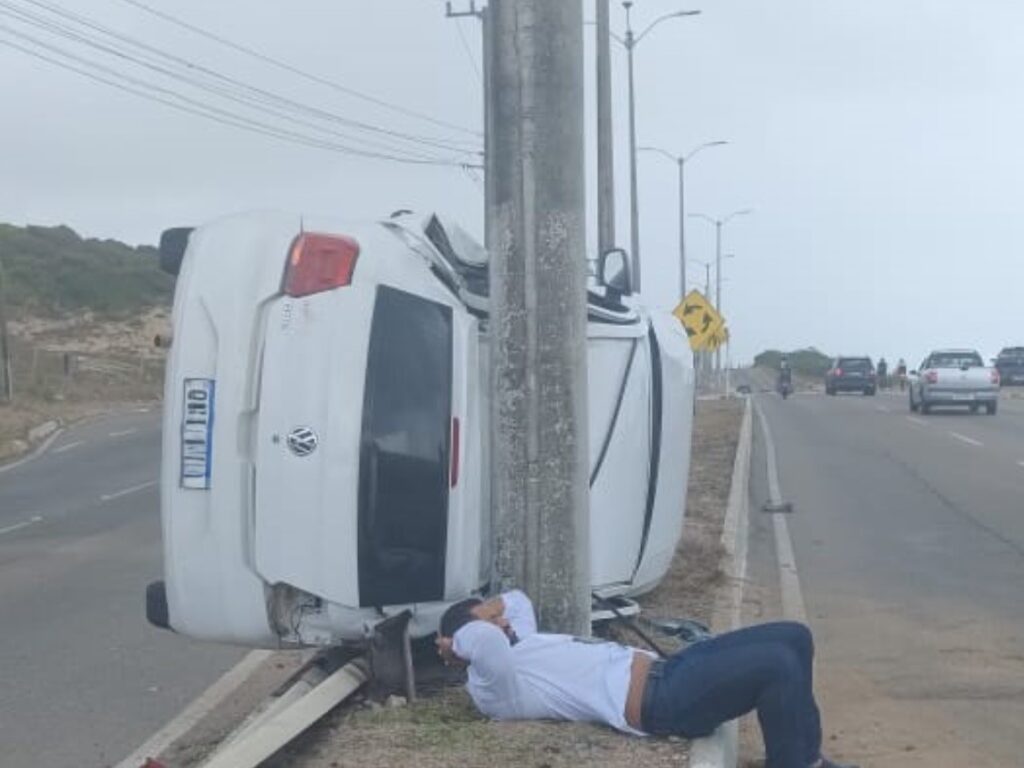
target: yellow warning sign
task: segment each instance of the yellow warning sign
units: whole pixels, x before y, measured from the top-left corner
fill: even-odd
[[[729,339],[724,319],[706,297],[696,289],[689,293],[673,311],[673,315],[678,319],[686,331],[692,351],[716,349]]]

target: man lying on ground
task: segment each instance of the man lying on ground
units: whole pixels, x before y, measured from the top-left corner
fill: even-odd
[[[447,664],[468,665],[467,689],[480,712],[496,720],[547,719],[599,722],[633,735],[680,735],[692,738],[710,735],[717,726],[756,709],[764,738],[767,768],[843,768],[822,756],[820,719],[812,688],[813,639],[807,626],[789,622],[756,625],[692,645],[664,661],[647,652],[614,643],[538,632],[532,603],[523,592],[512,591],[487,601],[475,597],[452,605],[442,617],[437,644],[439,654]]]

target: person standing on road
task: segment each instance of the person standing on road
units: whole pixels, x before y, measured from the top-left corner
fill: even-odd
[[[897,376],[899,380],[899,385],[901,393],[905,390],[907,377],[907,365],[904,359],[900,358],[897,365]]]
[[[603,723],[625,733],[636,735],[680,735],[692,738],[710,735],[720,724],[756,710],[763,734],[768,768],[857,768],[835,764],[821,754],[822,735],[819,711],[813,695],[813,640],[808,627],[791,621],[757,625],[699,642],[664,660],[642,650],[610,642],[538,632],[532,603],[522,591],[511,591],[490,600],[471,598],[452,605],[443,615],[436,643],[439,655],[449,665],[468,666],[467,689],[479,711],[496,720],[549,719]]]
[[[888,386],[887,374],[888,376],[888,365],[884,357],[881,357],[878,363],[877,367],[878,387],[885,390]]]

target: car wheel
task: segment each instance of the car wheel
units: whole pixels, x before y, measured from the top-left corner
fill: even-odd
[[[922,400],[919,406],[921,413],[926,415],[931,412],[931,405],[926,402],[927,401]]]
[[[986,411],[988,415],[995,415],[997,411],[997,402],[986,403]]]
[[[866,396],[875,396],[876,392],[875,388],[870,388],[865,389],[864,394]]]
[[[980,406],[977,404],[973,404],[969,406],[969,411],[973,414],[977,414],[979,410]]]

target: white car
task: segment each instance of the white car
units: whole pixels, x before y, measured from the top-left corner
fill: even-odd
[[[169,230],[162,239],[161,263],[178,276],[165,393],[161,494],[165,579],[146,590],[149,621],[194,637],[262,647],[333,644],[363,640],[382,618],[411,607],[413,636],[430,635],[449,603],[487,589],[491,559],[488,481],[487,255],[482,247],[436,215],[422,221],[405,212],[383,222],[358,224],[263,213],[232,216],[193,230]],[[592,587],[603,596],[638,594],[656,585],[670,565],[683,525],[693,411],[693,361],[684,332],[673,318],[628,305],[617,290],[590,291],[588,332]]]
[[[983,407],[990,416],[997,412],[1000,382],[998,369],[986,367],[979,353],[969,349],[944,349],[934,351],[922,362],[918,370],[910,372],[909,405],[911,411],[927,414],[935,407],[946,406],[966,406],[973,414]]]

